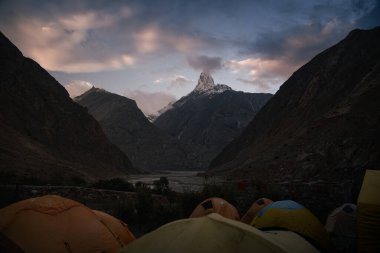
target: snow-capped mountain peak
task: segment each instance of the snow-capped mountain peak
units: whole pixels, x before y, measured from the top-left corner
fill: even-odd
[[[203,71],[200,75],[197,86],[196,85],[195,90],[199,91],[203,91],[211,89],[215,86],[214,81],[211,75],[208,74],[204,72]]]
[[[202,72],[199,77],[197,85],[194,90],[193,92],[200,93],[219,93],[223,92],[227,90],[231,90],[232,89],[228,86],[223,84],[219,84],[215,85],[214,81],[211,75],[205,72]]]

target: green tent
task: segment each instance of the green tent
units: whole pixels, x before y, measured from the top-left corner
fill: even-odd
[[[358,245],[358,252],[380,252],[380,171],[371,170],[367,170],[365,175],[359,196],[358,200],[357,209],[357,223]]]
[[[175,221],[165,225],[148,234],[136,240],[119,251],[119,253],[138,253],[142,252],[167,253],[191,253],[214,252],[219,253],[264,252],[319,252],[308,242],[296,233],[289,231],[272,231],[264,232],[241,222],[225,218],[216,213],[212,213],[207,216],[196,218],[192,218]]]

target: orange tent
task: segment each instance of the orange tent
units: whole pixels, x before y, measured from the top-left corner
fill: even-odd
[[[135,239],[133,235],[128,229],[126,225],[117,219],[107,214],[97,211],[92,210],[82,204],[69,199],[54,195],[49,195],[41,197],[33,198],[15,203],[0,210],[0,233],[11,241],[26,253],[34,253],[53,252],[58,253],[79,252],[88,253],[102,252],[110,253],[115,252]]]
[[[241,221],[247,224],[251,224],[252,220],[253,220],[261,209],[273,202],[272,200],[265,198],[260,198],[253,203],[249,209],[241,219]]]
[[[234,206],[229,203],[226,200],[219,198],[214,197],[212,198],[207,199],[199,204],[194,210],[190,216],[190,218],[193,218],[205,216],[211,213],[217,213],[227,218],[238,220],[240,219],[239,216],[238,212]]]
[[[128,228],[128,227],[125,223],[106,213],[96,210],[92,210],[100,219],[100,220],[110,231],[119,242],[119,244],[121,244],[125,245],[134,240],[136,240],[134,236]]]

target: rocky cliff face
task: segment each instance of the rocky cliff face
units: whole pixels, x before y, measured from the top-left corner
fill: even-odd
[[[265,180],[265,182],[314,184],[319,182],[328,184],[348,184],[355,188],[355,182],[360,181],[360,176],[365,169],[377,169],[380,162],[380,86],[380,27],[368,31],[358,30],[352,31],[343,41],[321,53],[297,71],[284,83],[276,94],[262,109],[244,131],[241,136],[229,144],[211,164],[211,171],[226,171],[236,177],[254,176]],[[355,201],[355,193],[346,199],[337,199],[332,196],[334,204],[340,201]],[[329,195],[321,196],[316,192],[310,192],[308,197],[321,200]]]
[[[193,91],[173,104],[154,120],[154,124],[182,142],[194,145],[200,145],[206,148],[207,152],[204,163],[208,165],[212,158],[218,154],[224,146],[238,136],[244,127],[253,119],[255,115],[268,100],[273,95],[269,94],[254,94],[234,91],[226,85],[220,84],[215,85],[211,76],[203,72],[200,77],[197,85]]]
[[[4,35],[0,34],[0,164],[0,171],[2,175],[33,177],[48,180],[52,177],[66,179],[71,177],[80,176],[90,179],[102,176],[112,176],[124,174],[134,170],[128,159],[117,147],[110,143],[93,117],[89,115],[85,109],[71,100],[66,91],[61,85],[33,60],[24,57],[21,53]]]
[[[200,159],[194,151],[196,148],[179,142],[178,140],[162,131],[150,122],[148,120],[139,109],[134,101],[125,97],[111,93],[101,89],[93,88],[74,100],[88,109],[89,113],[97,119],[109,139],[123,151],[131,160],[136,167],[146,170],[194,170],[202,168],[202,164],[200,164]]]

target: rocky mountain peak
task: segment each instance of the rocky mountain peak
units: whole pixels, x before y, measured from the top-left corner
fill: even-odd
[[[217,84],[215,85],[214,81],[211,75],[205,72],[202,72],[200,75],[197,86],[195,88],[193,92],[197,93],[198,94],[207,94],[211,93],[211,94],[224,92],[224,91],[228,90],[232,90],[229,86],[222,84]]]
[[[211,89],[215,86],[214,81],[211,75],[205,72],[202,72],[199,77],[197,86],[195,88],[196,91],[203,91]]]

